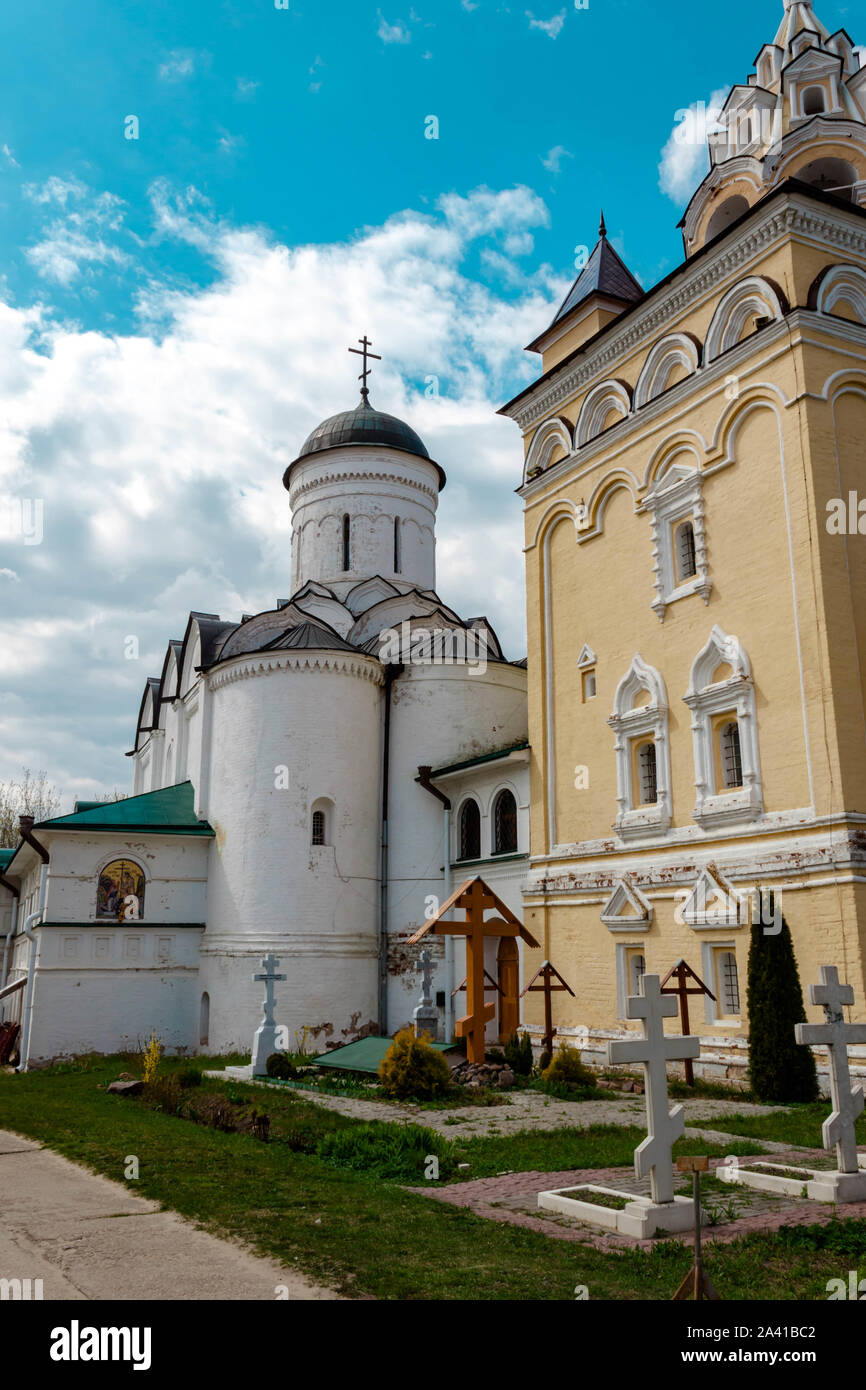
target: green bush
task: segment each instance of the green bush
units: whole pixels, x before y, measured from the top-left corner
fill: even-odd
[[[434,1050],[426,1039],[415,1037],[411,1029],[406,1028],[397,1034],[378,1068],[379,1079],[385,1094],[392,1098],[428,1100],[445,1094],[452,1085],[449,1066],[442,1054]]]
[[[166,1114],[178,1115],[183,1101],[183,1096],[178,1076],[169,1073],[160,1075],[145,1083],[143,1088],[142,1097],[150,1108],[161,1111]]]
[[[268,1057],[266,1063],[266,1071],[268,1076],[274,1079],[285,1080],[293,1079],[297,1074],[297,1069],[287,1055],[276,1051]]]
[[[430,1129],[413,1124],[401,1126],[374,1122],[331,1132],[320,1139],[316,1151],[317,1157],[332,1166],[370,1173],[383,1179],[424,1184],[428,1157],[435,1156],[439,1161],[439,1177],[444,1177],[454,1166],[448,1142]]]
[[[783,916],[780,931],[766,932],[760,919],[752,923],[747,976],[747,1005],[749,1024],[749,1069],[751,1089],[757,1099],[764,1102],[781,1103],[816,1100],[819,1094],[815,1061],[810,1047],[796,1043],[794,1025],[806,1019],[801,986],[789,928]],[[763,917],[773,917],[774,901],[771,893],[764,901]]]
[[[539,1062],[539,1072],[542,1076],[550,1066],[552,1059],[552,1055],[549,1050],[543,1049],[540,1055]]]
[[[505,1061],[509,1065],[516,1075],[528,1076],[532,1074],[534,1062],[531,1042],[529,1034],[525,1032],[521,1034],[515,1031],[510,1037],[505,1045],[504,1054]]]
[[[549,1065],[542,1073],[542,1079],[546,1085],[556,1085],[571,1088],[593,1088],[596,1084],[596,1077],[582,1062],[579,1050],[571,1045],[565,1044],[557,1051]]]
[[[185,1090],[202,1085],[202,1073],[198,1068],[192,1067],[188,1067],[178,1072],[177,1077],[180,1087]]]

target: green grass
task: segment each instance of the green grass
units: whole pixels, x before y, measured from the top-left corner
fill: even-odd
[[[736,1114],[714,1117],[710,1123],[714,1130],[790,1144],[793,1147],[823,1148],[821,1129],[830,1112],[831,1107],[828,1099],[813,1103],[792,1105],[784,1110],[765,1115]],[[866,1112],[856,1122],[857,1143],[866,1144]]]
[[[642,1127],[595,1124],[586,1128],[563,1128],[551,1131],[523,1130],[513,1134],[452,1140],[457,1162],[469,1162],[470,1168],[457,1174],[460,1181],[492,1176],[505,1171],[526,1172],[554,1172],[574,1169],[632,1166],[635,1147],[645,1138],[646,1132]],[[712,1157],[723,1157],[730,1153],[742,1157],[765,1151],[758,1141],[723,1146],[690,1137],[678,1140],[673,1147],[674,1155],[706,1154]]]
[[[135,1190],[219,1234],[244,1239],[261,1253],[347,1293],[406,1300],[573,1299],[576,1285],[586,1285],[593,1299],[669,1299],[691,1263],[691,1253],[670,1240],[650,1254],[639,1251],[607,1254],[588,1246],[477,1218],[468,1212],[413,1194],[378,1176],[334,1167],[281,1141],[310,1127],[316,1134],[343,1132],[358,1124],[280,1090],[266,1093],[275,1142],[264,1144],[248,1136],[214,1131],[98,1090],[124,1067],[103,1058],[82,1070],[42,1071],[22,1076],[0,1075],[0,1122],[120,1182],[127,1154],[137,1154],[141,1171]],[[707,1252],[708,1269],[723,1298],[824,1299],[827,1281],[866,1261],[866,1222],[845,1222],[822,1228],[784,1230],[771,1236],[757,1235]],[[592,1133],[577,1159],[578,1131],[563,1140],[554,1139],[575,1166],[585,1166],[593,1153],[612,1153],[613,1135]],[[461,1140],[481,1168],[499,1161],[506,1139]],[[524,1152],[535,1142],[543,1152],[543,1136],[526,1136]],[[620,1131],[619,1143],[630,1146],[634,1135]]]

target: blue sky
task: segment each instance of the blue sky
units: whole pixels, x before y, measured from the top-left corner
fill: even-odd
[[[594,242],[602,204],[612,240],[647,287],[682,259],[677,221],[702,171],[703,151],[671,143],[683,110],[743,80],[782,16],[781,0],[718,7],[612,0],[501,4],[494,0],[288,0],[147,0],[31,0],[0,10],[0,619],[5,656],[0,684],[0,777],[43,767],[69,798],[127,785],[134,718],[145,677],[159,672],[167,639],[181,636],[190,607],[237,617],[288,595],[290,517],[280,474],[313,424],[356,398],[349,344],[366,331],[385,358],[372,381],[374,403],[410,419],[450,475],[439,516],[439,591],[459,612],[486,612],[513,657],[524,651],[518,430],[494,410],[535,375],[537,361],[521,349],[546,323],[573,276],[574,247]],[[45,534],[29,545],[12,523],[22,500],[42,502]],[[823,22],[863,37],[843,6],[818,5]],[[426,400],[422,383],[433,372],[442,395]],[[125,659],[129,634],[139,637],[140,659]],[[434,116],[439,138],[424,138]]]

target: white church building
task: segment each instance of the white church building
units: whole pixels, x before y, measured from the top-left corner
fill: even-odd
[[[406,940],[462,880],[479,872],[519,917],[528,850],[529,761],[525,662],[507,661],[486,617],[460,618],[436,593],[435,521],[444,474],[411,426],[370,406],[365,375],[361,403],[317,426],[283,476],[292,512],[292,596],[238,621],[193,611],[182,639],[169,641],[160,675],[147,680],[134,733],[132,796],[115,803],[77,803],[74,813],[36,824],[22,817],[20,845],[0,858],[0,1011],[20,1025],[21,1066],[90,1050],[104,1053],[134,1047],[155,1032],[170,1051],[248,1051],[261,1013],[262,987],[251,979],[269,951],[280,959],[277,1022],[287,1026],[290,1046],[322,1051],[371,1033],[390,1033],[410,1021],[418,996],[417,953]],[[513,941],[490,942],[487,966],[497,1007],[488,1035],[494,1039],[517,1025],[522,972]],[[440,952],[434,986],[442,1039],[462,1011],[463,944],[450,937],[431,944]]]

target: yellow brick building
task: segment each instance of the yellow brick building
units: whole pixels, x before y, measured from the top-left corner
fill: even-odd
[[[736,1069],[746,1054],[746,961],[757,890],[774,890],[790,927],[804,987],[829,962],[855,987],[855,1016],[866,1017],[866,725],[863,684],[866,656],[866,75],[846,31],[829,34],[808,4],[786,2],[776,39],[761,50],[748,83],[734,88],[710,142],[711,167],[683,216],[684,263],[645,293],[607,242],[605,231],[552,324],[530,346],[542,356],[541,377],[503,409],[523,431],[532,792],[531,857],[524,920],[543,948],[526,956],[526,976],[547,956],[576,992],[554,996],[560,1037],[589,1030],[589,1052],[626,1026],[625,1001],[643,970],[663,974],[683,957],[717,995],[691,1008],[707,1068]],[[539,995],[526,998],[528,1023],[540,1024]]]

